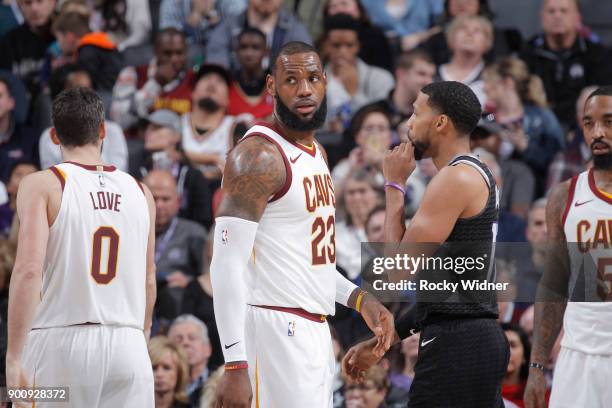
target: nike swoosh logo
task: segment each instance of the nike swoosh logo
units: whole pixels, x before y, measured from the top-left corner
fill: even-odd
[[[290,158],[291,163],[293,164],[299,159],[302,154],[301,152],[299,155],[294,158]]]
[[[436,339],[436,337],[433,338],[426,341],[425,340],[421,342],[421,347],[423,347],[430,343]]]
[[[241,341],[238,341],[229,345],[224,345],[224,346],[226,350],[232,347],[240,342]]]
[[[594,200],[592,199],[590,200],[589,200],[579,203],[580,202],[576,202],[574,206],[577,207],[581,206],[590,202]]]

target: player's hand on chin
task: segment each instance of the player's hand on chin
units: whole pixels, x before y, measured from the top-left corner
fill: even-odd
[[[414,146],[410,143],[403,142],[391,150],[387,151],[383,160],[383,173],[385,180],[405,186],[408,178],[416,168],[416,160],[414,156]]]
[[[374,353],[374,350],[378,343],[378,339],[374,337],[372,338],[358,343],[349,349],[342,361],[342,369],[346,376],[348,376],[352,381],[362,382],[365,376],[365,372],[379,361],[383,357]]]
[[[394,319],[392,314],[372,295],[368,293],[364,296],[361,308],[361,314],[364,320],[377,339],[377,343],[374,348],[373,351],[380,359],[392,345],[395,335]]]
[[[546,408],[546,403],[545,398],[547,383],[544,373],[537,369],[531,367],[525,390],[524,397],[524,406],[527,408]]]
[[[216,396],[215,408],[251,408],[252,392],[247,369],[240,369],[238,370],[226,371],[221,378],[217,389]]]

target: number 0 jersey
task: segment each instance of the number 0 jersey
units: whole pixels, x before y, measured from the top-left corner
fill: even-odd
[[[588,170],[574,177],[571,182],[569,193],[562,221],[567,243],[571,266],[571,275],[568,287],[570,293],[582,300],[594,300],[591,302],[568,302],[564,317],[564,335],[562,341],[562,346],[589,354],[612,355],[612,198],[599,191],[595,182],[593,170]]]
[[[311,148],[286,140],[277,130],[261,123],[251,128],[242,140],[251,137],[261,137],[276,145],[282,155],[286,170],[286,182],[282,189],[272,196],[259,222],[252,255],[247,268],[247,303],[254,305],[300,308],[308,312],[325,315],[334,314],[335,304],[336,249],[335,244],[335,200],[332,179],[327,165],[316,143]]]
[[[146,256],[150,224],[148,206],[142,188],[133,177],[110,166],[87,166],[74,163],[63,163],[50,168],[60,180],[63,191],[59,212],[50,229],[44,266],[41,299],[36,311],[32,328],[46,328],[67,326],[86,323],[98,323],[110,325],[127,326],[143,329],[146,298],[145,282],[146,272]]]

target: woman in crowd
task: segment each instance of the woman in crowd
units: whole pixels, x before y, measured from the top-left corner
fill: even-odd
[[[347,14],[359,21],[359,27],[358,36],[360,45],[359,56],[365,63],[392,71],[393,67],[393,55],[391,47],[387,38],[382,30],[378,27],[372,24],[367,12],[360,0],[328,0],[324,7],[324,19],[330,16],[340,14]]]
[[[536,188],[535,197],[541,197],[544,191],[548,168],[556,153],[562,149],[564,144],[563,131],[553,112],[548,108],[544,89],[541,80],[536,76],[530,74],[525,63],[516,57],[504,57],[486,69],[483,75],[485,85],[484,90],[488,99],[485,108],[487,114],[486,119],[501,125],[504,130],[502,134],[501,159],[511,157],[521,160],[531,168],[536,180]]]
[[[365,169],[359,169],[348,175],[338,208],[344,208],[344,220],[336,223],[336,247],[337,255],[336,259],[337,265],[345,271],[349,279],[354,280],[360,276],[361,268],[361,243],[366,242],[365,225],[368,215],[381,201],[380,185],[374,179]]]
[[[529,370],[528,364],[530,357],[530,345],[528,336],[522,328],[516,325],[509,323],[503,323],[502,328],[504,331],[510,347],[510,357],[507,369],[502,386],[502,393],[504,399],[513,403],[520,407],[524,407],[523,398],[524,393]]]
[[[409,50],[428,38],[434,33],[439,31],[439,27],[433,27],[437,19],[443,11],[443,4],[442,0],[421,0],[417,1],[411,0],[363,0],[364,5],[367,9],[374,23],[385,31],[389,37],[397,39],[399,48],[404,51]]]
[[[445,32],[450,24],[455,18],[463,16],[474,16],[478,15],[486,18],[492,21],[494,16],[489,7],[487,0],[446,0],[444,6],[444,11],[441,19],[439,23],[441,29],[419,46],[425,50],[430,54],[437,66],[448,62],[452,56],[446,40]],[[489,62],[493,61],[495,58],[519,52],[522,45],[522,37],[519,31],[515,29],[502,29],[494,28],[494,37],[492,49],[485,55],[485,59]]]
[[[376,179],[379,184],[383,185],[382,164],[385,152],[390,148],[392,141],[392,135],[390,118],[387,112],[377,105],[368,105],[358,111],[353,118],[346,133],[343,151],[339,153],[346,158],[340,161],[333,169],[332,173],[336,194],[342,195],[344,183],[348,175],[360,169],[364,169]]]
[[[450,62],[439,66],[438,71],[438,79],[445,81],[456,81],[461,82],[470,87],[483,106],[486,98],[483,89],[482,73],[485,66],[484,56],[491,48],[493,41],[493,28],[490,22],[486,18],[478,16],[464,16],[453,20],[449,26],[446,34],[451,56]]]
[[[155,400],[155,408],[187,408],[189,407],[186,389],[189,379],[189,372],[187,358],[183,349],[173,343],[168,338],[159,336],[151,339],[148,346],[150,359],[152,364],[154,378]]]

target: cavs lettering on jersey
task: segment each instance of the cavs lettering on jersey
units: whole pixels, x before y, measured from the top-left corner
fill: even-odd
[[[131,327],[143,329],[146,298],[145,288],[146,258],[150,222],[147,204],[142,188],[133,177],[110,166],[87,166],[74,163],[63,163],[51,168],[62,183],[63,190],[60,209],[56,219],[50,229],[43,274],[41,301],[37,308],[32,328],[45,328],[69,326],[88,322]]]
[[[571,267],[571,276],[569,284],[570,294],[574,290],[583,271],[586,275],[585,286],[589,297],[601,301],[595,302],[568,302],[564,318],[565,333],[562,340],[562,346],[591,354],[612,355],[612,198],[599,190],[596,185],[593,170],[582,173],[572,179],[563,219],[564,231],[568,245]]]
[[[245,134],[243,140],[250,137],[261,137],[276,145],[282,155],[286,170],[286,182],[282,189],[272,196],[260,220],[247,273],[248,304],[257,305],[301,308],[308,312],[326,315],[335,312],[335,276],[336,272],[335,223],[335,202],[333,186],[329,170],[320,150],[315,143],[311,148],[289,141],[268,125],[257,124]]]

